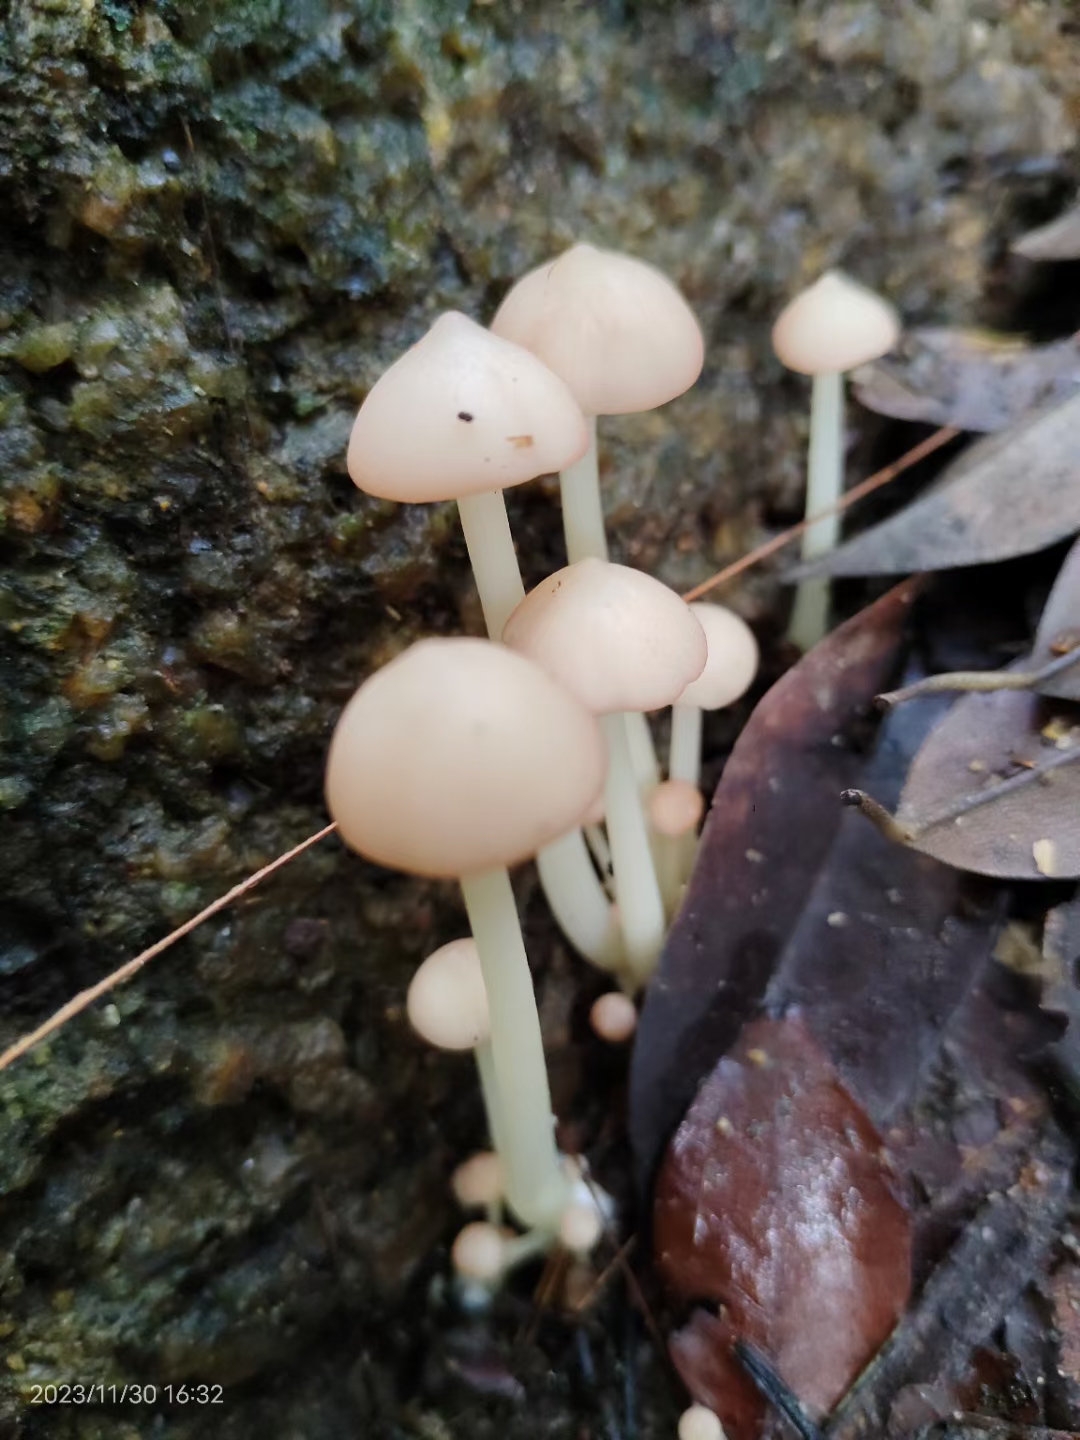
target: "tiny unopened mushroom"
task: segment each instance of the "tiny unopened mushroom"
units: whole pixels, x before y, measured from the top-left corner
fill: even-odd
[[[481,1208],[490,1209],[498,1205],[504,1194],[503,1168],[497,1154],[491,1151],[481,1151],[473,1155],[456,1167],[451,1178],[451,1185],[455,1198],[463,1209]]]
[[[471,936],[449,942],[428,956],[415,972],[407,992],[406,1011],[413,1029],[429,1044],[448,1051],[473,1050],[479,1076],[490,1138],[497,1151],[501,1150],[498,1084],[495,1075],[491,1047],[489,1007],[476,942]]]
[[[502,645],[461,638],[421,641],[368,679],[345,706],[331,742],[326,775],[326,799],[344,842],[372,861],[424,876],[459,879],[478,952],[489,1006],[493,1065],[499,1092],[499,1122],[509,1204],[527,1225],[556,1227],[566,1199],[566,1184],[554,1142],[551,1106],[535,998],[507,868],[577,826],[604,784],[604,744],[594,717],[537,665]]]
[[[564,382],[527,350],[497,336],[458,312],[448,312],[438,319],[424,337],[393,364],[372,387],[355,420],[348,448],[348,472],[356,485],[370,495],[406,503],[456,499],[490,637],[499,640],[504,621],[524,593],[501,491],[573,463],[588,449],[589,433],[584,416]]]
[[[717,1415],[711,1410],[701,1404],[694,1404],[684,1411],[680,1417],[677,1428],[678,1440],[726,1440],[724,1429]]]
[[[559,1240],[565,1248],[578,1255],[588,1254],[597,1244],[604,1232],[604,1217],[595,1203],[590,1200],[577,1200],[568,1205],[564,1211],[559,1225]]]
[[[657,834],[674,840],[695,831],[704,810],[704,799],[697,785],[682,779],[670,779],[659,784],[649,797],[648,814],[651,827]]]
[[[674,284],[658,269],[633,257],[580,243],[524,276],[507,294],[492,323],[493,332],[530,350],[566,382],[592,425],[589,450],[560,474],[568,562],[608,556],[598,479],[595,416],[633,413],[659,407],[686,391],[698,378],[703,364],[703,337],[695,316]]]
[[[773,350],[787,368],[813,377],[806,510],[807,517],[837,505],[843,488],[844,373],[885,354],[896,345],[901,329],[898,313],[887,301],[841,272],[833,269],[793,299],[776,320],[772,334]],[[812,577],[799,583],[788,636],[805,651],[818,642],[828,630],[829,588],[828,578]],[[809,527],[803,535],[803,559],[811,560],[834,549],[839,536],[839,516],[835,512]]]
[[[703,630],[687,605],[670,589],[639,571],[589,558],[555,573],[533,590],[517,608],[504,629],[506,643],[537,661],[574,696],[599,716],[608,742],[609,760],[605,801],[617,899],[630,983],[642,985],[654,966],[664,935],[664,907],[652,858],[641,798],[631,759],[624,714],[657,709],[671,703],[703,669],[707,648]]]
[[[456,1272],[465,1279],[489,1286],[495,1284],[502,1276],[505,1264],[506,1239],[500,1228],[490,1222],[476,1221],[464,1226],[455,1238],[451,1251],[451,1261]]]
[[[668,773],[671,780],[685,781],[697,787],[700,778],[702,711],[720,709],[732,704],[744,694],[756,677],[760,656],[754,633],[743,619],[730,609],[710,602],[696,602],[689,607],[705,632],[708,648],[706,664],[698,677],[685,688],[673,707]]]
[[[631,1038],[637,1028],[638,1018],[636,1006],[630,997],[619,991],[612,991],[599,996],[590,1009],[589,1021],[594,1033],[601,1039],[612,1044],[622,1044]]]

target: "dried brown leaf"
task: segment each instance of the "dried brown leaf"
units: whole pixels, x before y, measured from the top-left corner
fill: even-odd
[[[1069,552],[1058,574],[1039,623],[1031,665],[1031,669],[1038,669],[1052,661],[1057,656],[1080,647],[1080,542],[1076,542]],[[1080,657],[1076,665],[1040,684],[1038,688],[1042,695],[1080,702]]]
[[[1040,550],[1080,530],[1080,394],[1034,413],[1008,430],[983,437],[948,467],[934,489],[908,507],[819,560],[794,572],[798,576],[813,574],[855,575],[900,573],[953,568],[997,561]]]
[[[1040,697],[1026,692],[1003,691],[968,695],[956,702],[919,751],[904,787],[895,819],[916,849],[960,868],[1003,879],[1072,878],[1080,876],[1080,727],[1075,716],[1055,718]]]
[[[980,432],[999,431],[1017,422],[1033,410],[1069,397],[1080,389],[1080,344],[1073,338],[1033,347],[1019,338],[999,336],[987,332],[933,327],[908,331],[894,353],[853,372],[853,393],[866,408],[891,417]]]

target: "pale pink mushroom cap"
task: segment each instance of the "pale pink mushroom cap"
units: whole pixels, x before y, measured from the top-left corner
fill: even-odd
[[[595,1203],[590,1200],[576,1200],[566,1207],[562,1215],[559,1226],[559,1240],[569,1250],[580,1255],[589,1253],[597,1244],[604,1232],[604,1218]]]
[[[483,1207],[495,1204],[502,1199],[505,1192],[503,1168],[498,1156],[492,1151],[482,1151],[471,1156],[455,1169],[451,1178],[451,1185],[456,1199],[463,1208]]]
[[[634,1034],[638,1021],[637,1009],[630,997],[617,990],[600,995],[590,1009],[590,1024],[595,1034],[601,1039],[613,1044],[625,1043]]]
[[[532,354],[485,329],[458,312],[449,312],[437,320],[425,336],[386,371],[370,391],[353,424],[346,463],[353,482],[368,494],[400,502],[423,502],[452,499],[506,488],[567,467],[585,453],[590,439],[585,418],[566,385]]]
[[[714,710],[731,704],[745,693],[757,673],[759,662],[759,649],[754,635],[749,626],[738,615],[724,607],[706,602],[696,602],[689,607],[705,633],[708,647],[708,656],[703,670],[678,698],[679,704],[696,706],[704,710]]]
[[[680,1417],[677,1428],[678,1440],[725,1440],[725,1432],[717,1415],[706,1407],[695,1404],[688,1408]]]
[[[412,1028],[427,1042],[439,1048],[452,1051],[473,1049],[490,1035],[490,1022],[487,995],[482,975],[477,947],[471,936],[448,943],[426,958],[414,974],[407,993],[406,1009]]]
[[[653,409],[683,393],[698,379],[703,363],[704,341],[695,316],[674,284],[657,268],[625,255],[580,244],[527,274],[507,294],[492,323],[492,331],[532,351],[568,384],[586,415],[615,415]]]
[[[695,830],[704,810],[704,800],[698,787],[687,780],[669,779],[658,784],[649,796],[648,811],[651,827],[659,834],[675,838]]]
[[[345,707],[331,741],[326,774],[326,802],[345,843],[382,865],[429,877],[456,878],[518,863],[577,826],[603,786],[606,764],[605,747],[594,717],[535,663],[501,645],[468,637],[420,641],[368,679]]]
[[[456,1236],[451,1251],[451,1261],[457,1273],[467,1279],[483,1283],[491,1283],[499,1278],[504,1268],[506,1243],[502,1232],[494,1225],[481,1221],[468,1224]]]
[[[658,709],[671,703],[701,671],[706,661],[707,647],[703,630],[685,602],[667,586],[638,570],[590,558],[559,570],[528,594],[513,612],[502,633],[506,644],[535,660],[584,705],[597,714]]]
[[[773,326],[772,341],[775,354],[788,369],[808,375],[845,373],[886,353],[894,347],[901,333],[901,323],[896,309],[880,296],[835,269],[827,272],[786,306]]]

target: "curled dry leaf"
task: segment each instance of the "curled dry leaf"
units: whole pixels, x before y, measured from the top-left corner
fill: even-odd
[[[1003,879],[1080,878],[1080,717],[1064,712],[1055,716],[1039,696],[1024,692],[1005,691],[963,696],[930,735],[912,765],[895,818],[909,845],[959,868]]]
[[[658,1266],[670,1289],[684,1299],[722,1303],[722,1320],[702,1313],[671,1342],[672,1355],[697,1400],[717,1412],[733,1440],[757,1435],[762,1415],[725,1340],[731,1334],[760,1347],[807,1409],[819,1415],[830,1410],[888,1335],[907,1304],[911,1283],[911,1220],[899,1197],[880,1135],[858,1103],[845,1090],[828,1057],[797,1018],[753,1021],[702,1088],[672,1143],[659,1177],[654,1218]]]
[[[1080,540],[1070,550],[1058,574],[1039,623],[1030,664],[1033,670],[1038,670],[1058,656],[1080,648]],[[1039,684],[1039,691],[1042,695],[1080,702],[1080,657],[1076,665]]]
[[[818,560],[792,572],[792,579],[814,574],[854,575],[887,574],[943,569],[986,563],[1035,552],[1080,531],[1080,394],[1034,413],[1006,430],[983,437],[948,467],[932,490],[895,515]]]
[[[1066,398],[1080,390],[1080,344],[1073,338],[1034,347],[1019,339],[979,331],[924,327],[907,332],[893,353],[852,373],[854,395],[867,408],[890,417],[980,432],[995,432],[1019,421],[1032,410]]]

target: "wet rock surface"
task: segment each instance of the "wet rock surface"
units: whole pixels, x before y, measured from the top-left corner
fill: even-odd
[[[399,508],[358,495],[343,470],[351,414],[378,372],[447,306],[487,319],[512,278],[577,237],[629,249],[672,273],[703,319],[709,360],[697,389],[664,411],[602,425],[614,556],[689,585],[793,517],[800,503],[805,391],[770,358],[767,329],[785,296],[829,264],[842,264],[920,323],[1002,322],[1039,297],[1027,262],[1003,260],[1007,240],[1055,211],[1076,185],[1077,46],[1051,5],[968,0],[928,8],[733,0],[713,4],[329,3],[17,0],[0,26],[0,922],[1,1039],[9,1039],[321,823],[322,754],[336,713],[359,679],[421,633],[480,628],[456,521],[449,506]],[[416,961],[465,925],[455,893],[366,868],[329,841],[0,1078],[0,1423],[25,1436],[279,1436],[565,1434],[572,1415],[604,1424],[604,1390],[640,1368],[642,1433],[662,1433],[677,1410],[646,1347],[604,1334],[588,1364],[560,1331],[514,1352],[499,1348],[522,1316],[466,1321],[442,1297],[450,1168],[480,1136],[480,1103],[467,1068],[413,1042],[401,1007]],[[183,1406],[44,1412],[26,1404],[34,1383],[221,1383],[227,1404],[193,1417]],[[510,495],[528,582],[561,564],[554,490],[542,483]],[[774,579],[757,574],[735,600],[768,634],[784,601]],[[533,952],[546,987],[552,940],[525,876]],[[585,1106],[578,1069],[558,1056],[556,1089],[569,1121]],[[880,422],[861,419],[866,455]]]

